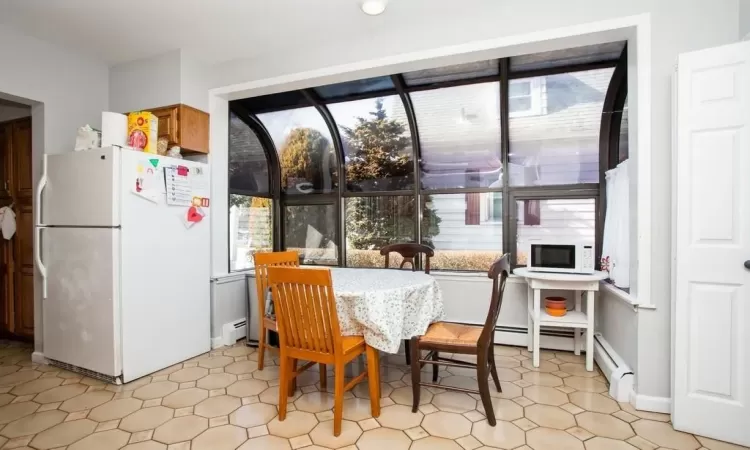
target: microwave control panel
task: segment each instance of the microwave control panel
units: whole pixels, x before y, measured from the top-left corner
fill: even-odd
[[[585,271],[585,269],[594,269],[594,252],[592,246],[583,246],[582,263],[582,267]]]

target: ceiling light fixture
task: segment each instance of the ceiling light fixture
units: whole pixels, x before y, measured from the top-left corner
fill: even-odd
[[[361,2],[361,8],[364,13],[368,15],[375,16],[380,14],[384,12],[386,8],[387,0],[365,0]]]

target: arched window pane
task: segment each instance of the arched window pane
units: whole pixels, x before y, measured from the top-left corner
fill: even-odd
[[[604,98],[614,69],[602,69],[512,80],[510,86],[509,126],[510,140],[509,164],[510,184],[516,186],[561,185],[599,182],[599,136]]]
[[[421,147],[421,179],[422,189],[502,187],[502,175],[500,113],[500,83],[482,83],[470,85],[415,92],[410,95],[414,106]]]
[[[339,129],[343,144],[345,159],[347,191],[389,191],[413,189],[414,182],[412,149],[408,123],[403,105],[398,95],[332,104],[328,107]]]
[[[301,195],[315,193],[331,193],[337,186],[337,161],[332,139],[324,120],[315,108],[310,107],[260,114],[256,115],[266,128],[274,141],[279,157],[281,168],[281,187],[283,192],[290,195]]]
[[[284,240],[286,249],[299,251],[301,264],[338,265],[338,251],[336,231],[336,207],[332,204],[316,204],[314,205],[288,205],[285,209],[285,231]]]
[[[269,175],[268,164],[264,150],[258,138],[249,126],[233,113],[230,112],[229,133],[229,187],[230,193],[254,194],[269,195]]]

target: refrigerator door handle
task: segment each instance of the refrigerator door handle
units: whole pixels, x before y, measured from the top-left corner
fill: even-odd
[[[37,188],[35,202],[36,212],[35,210],[36,220],[37,226],[43,226],[42,215],[42,194],[47,184],[48,179],[47,176],[47,155],[44,155],[43,162],[43,166],[42,175],[39,181]]]
[[[35,250],[35,259],[37,267],[39,271],[42,276],[42,298],[45,299],[47,298],[47,273],[46,266],[43,264],[41,254],[42,240],[41,242],[42,235],[42,231],[44,227],[37,226],[35,229],[36,238],[35,236],[36,245],[34,246]]]

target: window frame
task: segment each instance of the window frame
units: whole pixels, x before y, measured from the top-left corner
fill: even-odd
[[[313,204],[333,204],[337,215],[335,237],[338,249],[338,266],[346,266],[346,253],[345,202],[347,198],[362,197],[413,196],[415,203],[414,237],[416,242],[422,242],[421,226],[423,219],[422,207],[425,196],[435,194],[455,194],[496,193],[502,196],[502,213],[495,215],[493,198],[488,213],[489,220],[483,221],[480,209],[480,223],[490,226],[498,223],[497,216],[502,217],[502,246],[504,253],[511,253],[512,265],[516,267],[517,200],[544,200],[566,198],[594,198],[596,203],[595,228],[597,269],[601,251],[605,198],[604,187],[604,173],[610,166],[612,154],[618,150],[614,143],[619,143],[619,119],[616,127],[610,119],[618,117],[614,110],[616,100],[627,96],[627,80],[620,74],[627,71],[627,44],[619,59],[584,63],[558,67],[510,72],[510,57],[497,60],[499,68],[498,75],[438,82],[420,85],[407,85],[402,74],[390,75],[395,88],[384,91],[353,93],[346,96],[322,99],[313,88],[298,91],[302,100],[293,105],[283,104],[276,108],[266,101],[260,109],[248,110],[243,105],[243,100],[230,101],[230,108],[252,128],[263,145],[269,166],[273,206],[273,235],[274,251],[285,249],[285,232],[284,228],[286,207]],[[544,104],[544,76],[615,67],[608,89],[602,116],[599,147],[600,174],[599,183],[540,186],[510,186],[509,161],[510,145],[509,118],[542,114],[546,108]],[[500,151],[503,170],[502,185],[485,188],[422,189],[420,164],[422,153],[419,136],[419,129],[410,95],[414,92],[490,82],[500,82]],[[344,150],[339,130],[328,108],[328,104],[381,97],[395,94],[399,96],[405,109],[412,145],[412,160],[414,164],[414,190],[359,192],[347,191]],[[337,158],[338,188],[330,193],[311,194],[304,196],[289,196],[281,192],[281,172],[277,153],[272,138],[254,114],[311,106],[316,108],[323,118],[330,132]],[[539,81],[531,86],[532,107],[529,111],[513,112],[509,110],[509,90],[512,80],[531,78]]]

